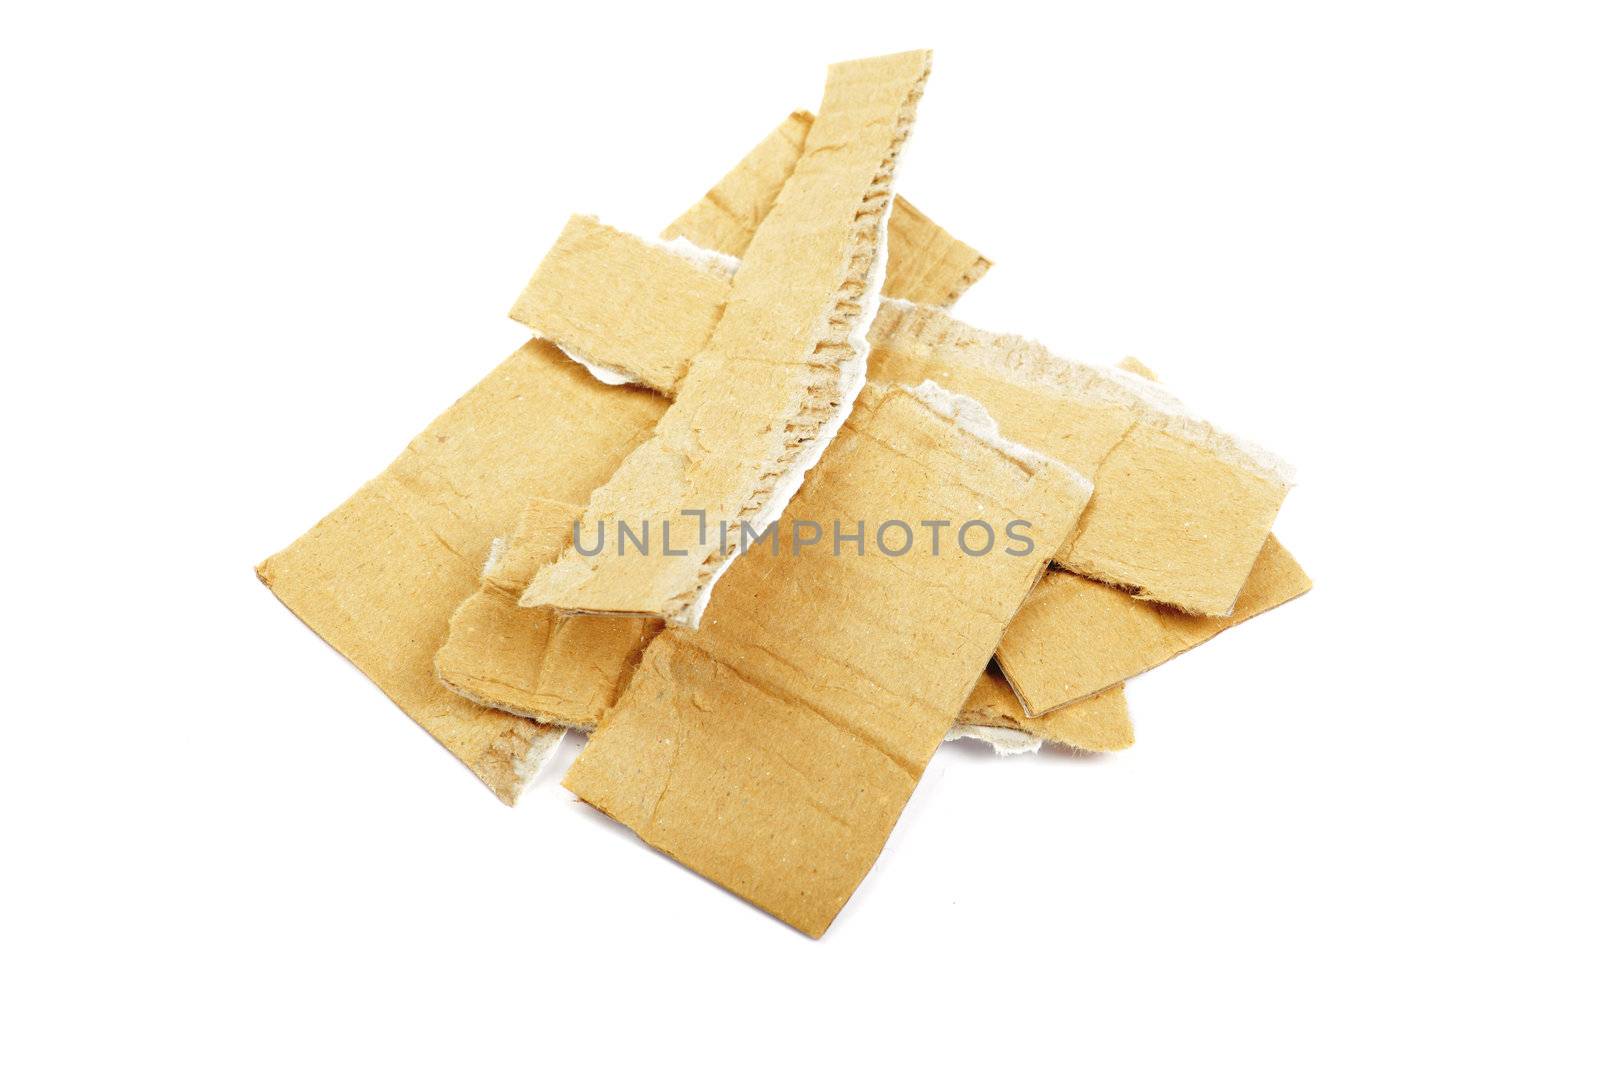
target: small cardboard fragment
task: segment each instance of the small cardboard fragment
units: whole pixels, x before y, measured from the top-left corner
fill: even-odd
[[[967,701],[957,721],[957,730],[1009,731],[1035,742],[1051,743],[1089,752],[1111,752],[1125,749],[1133,745],[1134,735],[1123,686],[1119,684],[1042,716],[1029,718],[996,662],[991,662]],[[991,733],[962,733],[992,743],[999,752],[1007,738]],[[1019,750],[1013,740],[1012,753]]]
[[[257,575],[290,610],[374,681],[397,705],[461,760],[504,801],[510,804],[562,731],[474,703],[439,686],[433,670],[433,655],[445,640],[452,612],[476,587],[493,538],[511,529],[524,502],[538,495],[579,504],[649,432],[666,404],[646,390],[605,387],[547,342],[533,341],[518,350],[436,420],[382,473],[289,547],[260,564]]]
[[[654,433],[590,499],[582,524],[594,543],[619,522],[656,530],[663,539],[674,524],[683,535],[686,515],[700,511],[715,530],[722,522],[747,523],[758,532],[777,517],[845,419],[865,377],[866,333],[881,291],[894,166],[914,117],[928,71],[929,53],[914,52],[830,66],[824,101],[793,174],[751,241],[709,345],[694,361]],[[667,551],[585,555],[575,546],[540,572],[523,597],[523,604],[573,611],[654,616],[682,626],[697,626],[716,581],[740,550],[740,541],[711,538]]]
[[[1153,668],[1225,630],[1301,595],[1311,589],[1310,579],[1275,537],[1269,536],[1240,594],[1231,618],[1193,616],[1161,605],[1134,599],[1116,588],[1053,568],[1042,578],[1001,640],[996,657],[1028,716],[1044,715],[1046,721],[1098,692]]]
[[[530,327],[537,336],[556,340],[563,351],[589,368],[611,374],[610,382],[633,381],[663,393],[670,393],[717,326],[731,290],[734,261],[711,257],[685,242],[675,246],[650,243],[621,233],[587,216],[573,216],[513,307],[510,317]]]
[[[754,546],[731,567],[698,630],[669,628],[650,645],[628,689],[599,727],[565,779],[576,795],[630,827],[645,841],[811,936],[821,935],[870,868],[935,749],[952,726],[1004,627],[1045,563],[1049,544],[1072,528],[1092,487],[1058,463],[999,440],[964,398],[949,398],[938,390],[867,387],[839,436],[774,529],[773,550]],[[1023,555],[934,551],[929,537],[913,538],[903,555],[816,546],[798,552],[795,534],[809,520],[824,530],[865,528],[867,537],[906,513],[932,520],[1028,521],[1037,535],[1037,551]]]

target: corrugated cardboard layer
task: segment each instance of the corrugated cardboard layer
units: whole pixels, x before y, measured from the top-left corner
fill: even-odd
[[[525,501],[538,495],[579,504],[647,434],[665,406],[661,398],[644,390],[605,387],[546,342],[534,341],[520,349],[429,426],[391,466],[284,551],[260,564],[258,576],[300,618],[383,689],[391,699],[478,775],[503,800],[510,803],[561,731],[478,705],[440,687],[434,676],[433,655],[445,640],[451,613],[475,589],[493,537],[512,528]]]
[[[663,239],[683,238],[702,248],[742,258],[755,232],[772,207],[799,160],[814,119],[807,111],[793,112],[695,205],[662,233]],[[989,260],[970,246],[955,238],[898,195],[889,222],[889,254],[883,294],[934,307],[949,307],[992,266]]]
[[[874,372],[895,380],[932,380],[984,403],[1009,437],[1092,474],[1097,490],[1083,521],[1056,558],[1066,568],[1125,588],[1137,597],[1166,603],[1197,615],[1229,615],[1289,488],[1290,474],[1283,462],[1196,419],[1160,387],[1136,375],[1064,360],[1028,339],[979,331],[937,310],[886,300],[871,332]]]
[[[776,517],[841,424],[865,375],[865,329],[874,313],[881,285],[892,177],[929,69],[925,51],[831,66],[823,105],[792,176],[746,250],[727,305],[705,352],[696,358],[654,436],[625,460],[615,476],[591,497],[583,527],[597,538],[607,523],[686,528],[685,510],[701,509],[715,528],[723,521],[748,522],[758,531]],[[579,611],[649,615],[687,626],[696,625],[715,581],[740,548],[711,537],[679,556],[656,553],[580,555],[574,548],[539,573],[522,602]]]
[[[997,664],[991,663],[968,699],[958,719],[958,726],[1011,730],[1042,741],[1091,752],[1118,751],[1132,746],[1134,737],[1123,686],[1119,684],[1042,716],[1029,718]]]
[[[1135,599],[1112,587],[1053,568],[1045,575],[1003,637],[996,656],[1027,714],[1051,718],[1087,697],[1152,668],[1200,644],[1224,630],[1305,593],[1312,586],[1308,577],[1275,537],[1269,536],[1230,618],[1199,617]]]
[[[777,531],[777,552],[753,547],[731,567],[699,630],[670,628],[650,645],[628,688],[570,771],[565,783],[581,798],[632,828],[647,842],[808,934],[820,936],[870,868],[932,754],[956,718],[1000,635],[1045,562],[1046,545],[1072,527],[1090,491],[1088,484],[1066,468],[1001,441],[946,396],[868,386],[835,444],[807,480]],[[1039,547],[1032,555],[936,553],[925,536],[899,558],[880,551],[793,551],[794,520],[864,525],[869,532],[908,511],[924,519],[1017,518],[1032,523]]]

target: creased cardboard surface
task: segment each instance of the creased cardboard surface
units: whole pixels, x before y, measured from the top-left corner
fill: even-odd
[[[654,436],[626,459],[613,478],[590,498],[583,527],[597,536],[607,522],[684,527],[684,511],[698,508],[713,522],[748,522],[759,530],[776,517],[847,413],[865,375],[865,326],[870,322],[881,284],[892,176],[928,72],[928,54],[922,51],[831,66],[823,103],[793,174],[747,248],[725,310],[704,353],[696,358]],[[564,610],[648,615],[695,626],[717,577],[738,552],[738,542],[689,544],[686,555],[601,553],[587,558],[573,549],[539,573],[522,600],[527,605],[547,604]]]
[[[1090,752],[1106,752],[1123,750],[1133,745],[1134,735],[1123,686],[1118,684],[1045,715],[1029,718],[998,666],[992,661],[967,701],[958,719],[960,725],[1013,730],[1046,742]]]
[[[900,557],[874,552],[793,551],[790,518],[778,527],[778,552],[752,548],[731,567],[699,630],[669,628],[650,645],[629,686],[571,769],[565,783],[584,800],[632,828],[647,842],[812,936],[820,936],[870,868],[933,752],[957,716],[1007,622],[1037,576],[1053,537],[1066,535],[1088,497],[1089,485],[1061,465],[984,439],[958,414],[906,389],[866,388],[852,417],[790,506],[790,516],[822,523],[863,520],[868,530],[908,509],[925,518],[987,516],[1025,519],[1038,533],[1033,555],[933,553],[926,537]]]
[[[301,538],[258,566],[259,578],[300,618],[383,689],[394,702],[460,759],[508,804],[562,731],[478,705],[444,689],[434,677],[433,655],[445,640],[452,611],[475,590],[492,538],[511,529],[526,501],[538,495],[580,504],[648,432],[665,405],[661,398],[644,390],[605,387],[545,341],[525,344],[436,420],[383,472]]]
[[[1164,606],[1134,599],[1118,589],[1053,568],[1043,577],[1003,637],[996,656],[1028,715],[1038,715],[1062,708],[1152,668],[1236,625],[1309,591],[1310,579],[1274,536],[1269,537],[1241,592],[1233,616],[1226,618],[1192,616]]]

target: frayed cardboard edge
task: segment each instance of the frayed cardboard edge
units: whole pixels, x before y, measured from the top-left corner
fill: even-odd
[[[939,323],[946,338],[979,342],[984,349],[1008,349],[1022,358],[1001,363],[997,361],[984,364],[1026,387],[1050,390],[1130,409],[1157,428],[1195,444],[1266,481],[1288,489],[1294,485],[1294,466],[1261,446],[1223,430],[1194,414],[1174,395],[1148,379],[1124,369],[1089,364],[1059,356],[1039,342],[1016,334],[994,333],[961,321],[939,309],[926,308],[897,298],[884,297],[882,306],[895,314],[881,316],[874,324],[877,345],[889,347],[902,332],[931,346],[944,338],[925,337],[914,327],[923,322]]]
[[[1033,754],[1039,752],[1044,742],[1043,738],[1012,728],[958,723],[946,733],[945,741],[972,739],[989,744],[995,754],[1004,757],[1015,755]]]
[[[565,729],[554,729],[549,731],[542,731],[530,744],[528,749],[513,761],[512,770],[515,791],[512,798],[512,803],[538,774],[545,765],[566,733]]]

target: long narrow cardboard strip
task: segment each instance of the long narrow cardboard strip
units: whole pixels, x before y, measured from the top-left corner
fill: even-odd
[[[873,347],[868,373],[877,381],[914,383],[929,379],[983,402],[1011,437],[1073,466],[1098,473],[1096,499],[1057,559],[1065,568],[1126,588],[1136,597],[1171,604],[1193,614],[1226,616],[1231,610],[1292,481],[1282,461],[1195,418],[1167,391],[1135,374],[1065,360],[1027,339],[977,330],[935,309],[886,298],[868,334]],[[556,244],[531,286],[545,310],[525,321],[558,344],[598,353],[604,364],[670,393],[664,382],[695,366],[705,333],[697,324],[716,319],[716,311],[703,303],[729,282],[721,271],[589,220],[581,220]],[[571,279],[605,272],[607,264],[626,264],[628,285],[587,287]],[[588,329],[569,327],[563,308],[577,308]],[[636,308],[669,309],[643,318]]]
[[[570,770],[565,783],[581,798],[632,828],[645,841],[813,937],[822,934],[873,863],[934,751],[956,719],[1009,619],[1045,564],[1048,550],[1076,521],[1092,489],[1083,478],[1057,462],[1004,442],[977,406],[930,386],[911,389],[866,387],[851,418],[770,536],[773,550],[754,546],[731,568],[699,629],[669,628],[651,644],[626,691]],[[938,551],[927,536],[905,539],[888,523],[930,521],[1028,522],[1036,543],[1033,553],[955,551],[948,534]],[[860,555],[852,544],[799,545],[808,521],[823,531],[865,532]]]
[[[504,801],[510,804],[562,732],[521,717],[481,706],[446,690],[434,679],[433,660],[453,611],[476,587],[493,537],[511,529],[525,501],[540,495],[579,504],[649,432],[666,406],[661,397],[641,389],[616,389],[601,384],[548,343],[534,340],[517,351],[430,425],[387,469],[290,546],[259,565],[258,576],[290,610],[374,681],[402,710],[460,759]]]
[[[965,704],[950,737],[972,737],[986,741],[1003,754],[1037,750],[1042,742],[1089,752],[1121,751],[1133,745],[1134,735],[1123,686],[1117,685],[1041,717],[1028,717],[997,664],[991,663]]]
[[[1238,624],[1300,596],[1312,587],[1309,578],[1275,537],[1269,537],[1239,597],[1233,616],[1226,618],[1193,616],[1156,604],[1136,600],[1113,587],[1053,568],[1045,575],[1003,637],[996,656],[1028,715],[1046,715],[1159,665]]]
[[[656,530],[663,539],[674,524],[684,534],[686,513],[702,511],[714,529],[727,520],[760,530],[777,517],[844,420],[865,376],[865,331],[874,316],[882,282],[894,169],[928,74],[928,52],[916,52],[831,66],[821,109],[790,180],[753,238],[734,280],[731,295],[705,352],[696,358],[654,436],[626,459],[614,477],[591,497],[582,526],[596,538],[621,521]],[[575,546],[536,577],[522,603],[580,611],[658,616],[678,625],[697,626],[716,580],[739,552],[739,542],[708,539],[667,551],[585,556]]]

